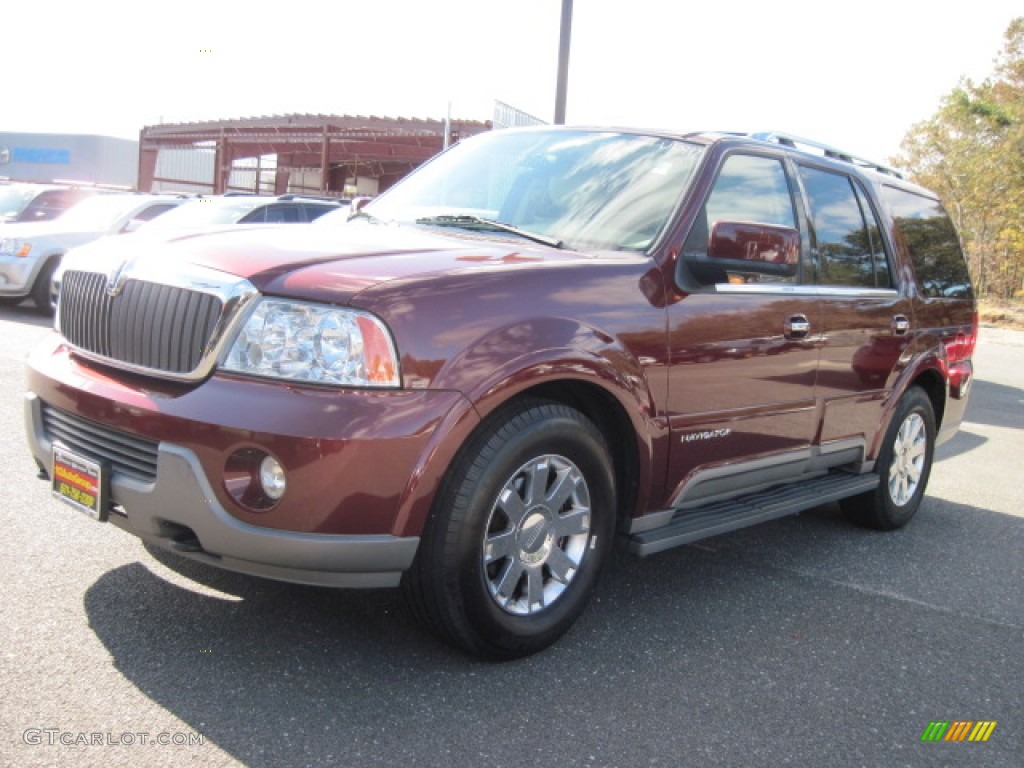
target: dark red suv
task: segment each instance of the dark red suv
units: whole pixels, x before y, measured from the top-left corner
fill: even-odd
[[[440,635],[481,656],[510,659],[554,642],[582,612],[618,536],[641,556],[836,500],[855,522],[887,530],[906,524],[921,503],[936,445],[956,431],[966,407],[978,320],[958,237],[936,197],[893,172],[828,147],[777,135],[676,134],[545,127],[494,132],[459,143],[366,207],[328,215],[312,225],[246,227],[133,248],[115,241],[104,258],[66,267],[55,333],[30,358],[26,410],[31,450],[58,497],[87,513],[186,557],[236,571],[298,583],[343,587],[403,586],[416,615]]]

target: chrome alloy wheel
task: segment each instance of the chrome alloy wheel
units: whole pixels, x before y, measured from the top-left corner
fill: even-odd
[[[483,572],[490,595],[504,611],[517,615],[530,615],[545,609],[559,598],[577,574],[587,549],[591,525],[590,495],[583,473],[572,461],[557,455],[545,455],[533,459],[522,466],[504,484],[490,512],[485,529],[482,553]]]
[[[893,460],[890,467],[888,482],[889,493],[894,505],[903,506],[909,502],[914,495],[920,482],[925,463],[927,444],[927,432],[924,420],[918,413],[910,413],[901,425],[893,445]]]

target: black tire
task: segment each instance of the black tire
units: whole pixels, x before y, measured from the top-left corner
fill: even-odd
[[[906,525],[916,512],[924,495],[933,461],[936,431],[934,413],[930,399],[919,387],[913,387],[906,393],[897,406],[880,451],[876,466],[880,481],[877,489],[841,501],[840,505],[847,518],[860,525],[881,530],[893,530]]]
[[[53,313],[51,285],[53,276],[60,261],[60,257],[51,257],[38,274],[30,295],[38,311],[48,315]]]
[[[611,460],[603,435],[582,413],[562,404],[532,399],[501,409],[478,430],[454,464],[436,498],[414,563],[403,579],[403,590],[415,616],[437,635],[476,656],[496,660],[514,659],[542,650],[562,636],[583,612],[611,552],[615,530],[615,487]]]

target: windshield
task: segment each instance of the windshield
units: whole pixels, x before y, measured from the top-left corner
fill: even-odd
[[[15,186],[0,186],[0,218],[10,216],[12,218],[22,211],[24,207],[29,203],[38,192],[34,189]]]
[[[79,202],[58,218],[61,228],[67,231],[79,229],[83,231],[102,231],[112,227],[125,215],[138,207],[145,198],[133,195],[111,194],[101,194]]]
[[[435,159],[366,207],[366,213],[377,219],[430,226],[463,226],[477,230],[486,227],[486,222],[454,221],[450,217],[478,217],[539,235],[572,248],[644,250],[649,247],[666,222],[689,181],[702,149],[679,140],[643,135],[551,129],[494,130],[465,141]]]
[[[206,198],[189,201],[162,215],[138,229],[144,232],[166,232],[174,230],[194,229],[236,223],[254,208],[267,202],[266,198]]]

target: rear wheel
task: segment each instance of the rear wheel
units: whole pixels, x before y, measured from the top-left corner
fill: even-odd
[[[477,656],[509,660],[536,652],[556,641],[576,620],[585,607],[607,559],[614,534],[615,504],[612,466],[602,434],[583,414],[563,404],[532,401],[510,406],[484,426],[455,465],[438,496],[415,563],[403,580],[404,591],[418,618],[439,635]]]
[[[920,388],[914,387],[908,391],[898,405],[881,449],[876,466],[881,481],[875,490],[841,501],[841,507],[849,519],[861,525],[882,530],[891,530],[904,526],[919,508],[929,478],[934,452],[936,427],[931,401]]]

